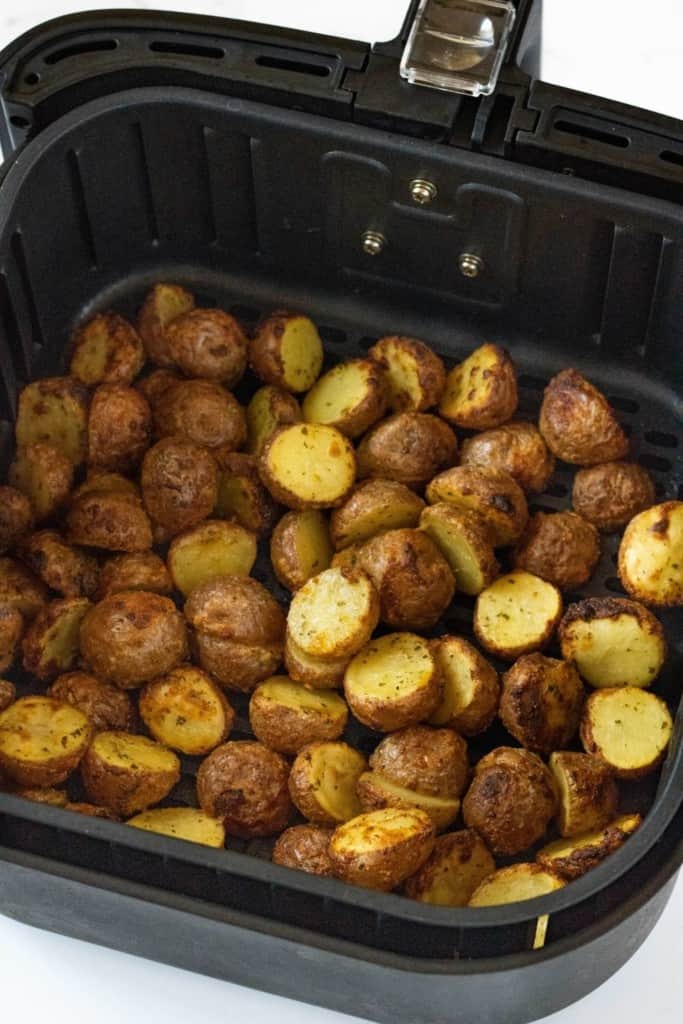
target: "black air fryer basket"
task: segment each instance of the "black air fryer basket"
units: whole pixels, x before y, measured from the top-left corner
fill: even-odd
[[[575,365],[607,393],[633,442],[633,456],[653,473],[659,497],[683,497],[683,123],[535,81],[540,40],[538,4],[521,0],[497,85],[489,95],[465,96],[409,83],[398,72],[416,3],[398,40],[375,46],[209,18],[117,11],[62,18],[28,33],[0,54],[2,81],[1,137],[6,159],[0,190],[0,462],[9,463],[17,392],[31,378],[61,372],[65,341],[76,323],[110,306],[131,315],[156,280],[181,281],[202,303],[223,306],[250,323],[265,309],[299,307],[314,317],[333,359],[357,353],[391,330],[423,338],[451,364],[486,338],[506,345],[518,365],[522,413],[536,416],[544,382],[559,369]],[[625,810],[649,808],[642,827],[619,851],[581,879],[548,896],[519,904],[474,910],[433,907],[276,867],[263,840],[215,851],[0,794],[0,911],[41,927],[379,1021],[429,1024],[438,1022],[529,1021],[566,1005],[596,987],[626,961],[651,930],[669,898],[681,859],[683,614],[662,615],[672,653],[656,688],[678,715],[673,744],[659,777],[625,788]],[[620,593],[612,537],[587,594]],[[561,463],[538,507],[568,507],[570,470]],[[443,628],[468,634],[472,606],[456,599]],[[187,758],[174,802],[193,801],[195,762]],[[375,741],[356,726],[350,739],[368,750]],[[249,734],[244,706],[234,735]],[[420,182],[436,190],[426,204]],[[275,586],[260,562],[256,575]]]

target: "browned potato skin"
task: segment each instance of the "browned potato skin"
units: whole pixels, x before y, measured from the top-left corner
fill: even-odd
[[[341,687],[349,658],[345,656],[334,661],[323,661],[307,655],[298,648],[287,632],[285,639],[283,658],[286,669],[291,679],[313,689],[332,689]]]
[[[166,328],[165,336],[172,359],[187,376],[208,379],[222,383],[228,388],[234,387],[243,376],[247,363],[247,339],[237,320],[222,310],[197,308],[174,319]]]
[[[558,829],[562,837],[571,837],[602,828],[616,816],[619,797],[619,791],[611,769],[599,759],[589,754],[560,750],[551,755],[549,765],[558,782],[558,791],[560,795],[560,808],[558,814]],[[560,778],[565,780],[570,799],[568,806],[563,796]]]
[[[21,613],[17,608],[0,606],[0,672],[5,672],[11,668],[15,660],[24,629],[24,619]]]
[[[526,750],[499,746],[481,759],[476,766],[473,780],[462,804],[463,818],[467,826],[477,831],[494,854],[513,855],[525,850],[543,836],[551,819],[555,815],[558,804],[555,781],[550,771],[537,755]]]
[[[317,825],[330,826],[335,827],[339,821],[319,803],[317,796],[317,787],[311,779],[310,772],[315,754],[322,747],[326,747],[328,743],[321,741],[316,741],[309,744],[299,751],[292,764],[289,776],[288,785],[289,792],[293,803],[299,812],[309,821]],[[367,766],[364,757],[359,750],[355,752],[359,755],[358,778]],[[332,745],[347,748],[346,753],[354,748],[340,740]],[[357,808],[360,814],[360,803]]]
[[[153,540],[152,525],[141,501],[133,494],[122,492],[92,490],[75,497],[70,506],[67,517],[67,535],[70,543],[90,547],[94,547],[109,551],[134,553],[150,550]]]
[[[457,637],[458,642],[466,648],[472,656],[475,664],[476,685],[472,700],[467,707],[447,720],[438,722],[438,726],[451,728],[464,737],[471,737],[482,733],[490,726],[497,714],[500,696],[500,686],[498,674],[494,668],[476,648],[462,637]],[[441,663],[439,653],[440,646],[455,638],[448,635],[444,635],[434,642],[433,652],[439,668]]]
[[[503,725],[524,747],[538,753],[546,753],[566,747],[577,732],[585,695],[582,682],[573,664],[535,653],[520,657],[502,677],[503,682],[499,713]]]
[[[217,748],[200,765],[197,775],[197,794],[200,807],[208,814],[221,819],[228,834],[242,838],[272,835],[285,829],[292,810],[288,788],[289,765],[283,757],[257,741],[230,741]]]
[[[606,827],[600,842],[574,851],[566,857],[546,857],[543,849],[537,853],[536,859],[539,864],[567,881],[573,881],[599,865],[605,858],[618,850],[632,833],[621,829],[616,822],[612,825]]]
[[[56,807],[66,807],[68,800],[68,796],[66,792],[55,788],[31,788],[19,787],[15,788],[9,787],[8,791],[15,795],[34,802]]]
[[[275,843],[272,856],[273,863],[283,866],[321,876],[330,877],[334,875],[328,849],[333,829],[311,824],[305,824],[291,827],[285,830]]]
[[[361,566],[370,577],[378,592],[380,600],[380,616],[383,622],[397,630],[417,630],[431,628],[449,605],[455,591],[455,581],[450,567],[432,540],[419,530],[403,529],[390,531],[373,538],[362,546],[359,556]]]
[[[400,482],[413,489],[420,489],[436,474],[456,461],[458,448],[457,439],[451,428],[442,420],[430,414],[412,412],[396,413],[375,425],[361,441],[357,450],[358,478],[379,477]]]
[[[137,327],[149,359],[154,363],[162,367],[172,366],[173,362],[166,337],[166,329],[171,321],[166,318],[168,314],[163,312],[164,299],[165,295],[171,298],[180,315],[194,308],[194,298],[187,290],[178,285],[161,283],[154,286],[146,297],[138,315]]]
[[[131,698],[127,693],[116,687],[82,671],[75,671],[61,674],[48,688],[47,695],[64,703],[68,703],[82,711],[89,720],[95,732],[104,731],[114,731],[135,732],[137,728],[137,714]]]
[[[152,551],[117,555],[109,559],[101,568],[96,594],[97,600],[101,600],[110,595],[123,591],[142,590],[168,596],[172,593],[173,587],[170,575],[164,561]]]
[[[495,377],[494,384],[485,407],[481,405],[465,414],[452,418],[447,414],[448,402],[448,374],[440,408],[441,415],[456,426],[467,429],[484,430],[497,427],[509,420],[515,413],[518,403],[518,391],[515,367],[507,351],[496,344],[485,343],[480,349],[486,347],[494,352],[497,358],[495,369],[486,371],[488,378],[493,373]]]
[[[127,473],[136,468],[150,444],[152,423],[150,407],[144,397],[134,388],[119,384],[103,384],[94,392],[89,411],[88,428],[88,465],[99,470]]]
[[[270,543],[270,557],[274,572],[280,584],[293,592],[303,586],[312,575],[303,569],[297,550],[296,540],[300,516],[307,510],[292,510],[283,515],[273,530]],[[328,562],[314,566],[315,570],[313,575],[330,567]],[[332,554],[332,544],[328,540],[329,554]]]
[[[124,819],[163,800],[180,779],[180,762],[174,754],[174,769],[152,771],[132,765],[130,771],[109,764],[98,755],[96,748],[97,736],[91,744],[81,762],[80,769],[85,790],[91,801],[106,808],[116,816]],[[169,751],[152,740],[146,740],[150,745]],[[127,734],[108,731],[124,739]]]
[[[151,409],[154,410],[156,405],[168,388],[180,382],[182,378],[175,372],[169,369],[160,368],[153,371],[148,375],[136,381],[135,387],[147,401]]]
[[[298,392],[305,391],[307,386],[291,387],[286,384],[280,343],[289,319],[301,315],[285,310],[278,310],[262,318],[257,325],[249,346],[249,363],[254,373],[266,384],[288,392]]]
[[[461,465],[481,465],[503,470],[510,474],[525,492],[538,495],[544,491],[554,470],[555,461],[536,425],[523,421],[515,421],[478,434],[463,441],[461,449]]]
[[[432,853],[419,870],[406,881],[404,892],[410,898],[422,901],[440,874],[445,860],[451,861],[456,858],[463,867],[470,864],[475,854],[481,862],[481,869],[475,873],[470,871],[466,883],[462,880],[460,898],[457,902],[448,902],[449,906],[466,906],[474,891],[484,878],[495,871],[495,862],[482,840],[474,830],[464,829],[437,837]]]
[[[26,537],[20,548],[21,556],[28,566],[53,590],[65,597],[92,597],[98,585],[99,568],[96,559],[82,550],[69,546],[55,530],[41,530]]]
[[[267,386],[256,392],[246,409],[247,429],[247,449],[249,453],[259,457],[269,440],[272,433],[280,427],[302,421],[302,410],[296,398],[291,394],[279,388],[272,386]],[[254,399],[265,392],[267,396],[267,403],[273,423],[272,431],[265,433],[259,429],[259,423],[254,412]]]
[[[402,729],[387,736],[380,742],[369,759],[369,768],[398,785],[422,794],[446,798],[458,798],[465,789],[470,775],[466,742],[454,730],[417,725]]]
[[[34,516],[29,500],[22,492],[11,486],[0,486],[0,556],[8,551],[26,534],[33,528]]]
[[[202,379],[180,381],[167,387],[155,402],[153,412],[155,434],[157,438],[172,436],[180,437],[202,447],[234,452],[245,444],[247,434],[246,417],[243,409],[231,393],[219,384]]]
[[[134,327],[123,317],[111,311],[108,311],[97,315],[74,332],[72,340],[71,355],[71,373],[86,386],[101,384],[130,384],[140,372],[144,364],[144,350],[142,341]],[[105,332],[109,339],[108,359],[101,374],[98,379],[79,377],[75,357],[81,346],[87,344],[88,335],[93,330]]]
[[[218,491],[218,469],[215,461],[208,451],[191,442],[176,438],[164,438],[148,450],[143,460],[141,478],[143,502],[150,517],[172,535],[197,524],[210,515],[216,503]]]
[[[0,713],[8,707],[16,700],[16,688],[11,681],[4,679],[0,679]]]
[[[418,870],[432,852],[435,842],[435,827],[426,813],[418,810],[411,810],[412,814],[421,818],[421,831],[387,849],[380,850],[372,849],[364,856],[357,853],[346,855],[335,846],[335,841],[342,829],[346,829],[351,823],[346,822],[336,828],[330,843],[329,850],[335,875],[343,881],[363,887],[385,892],[389,892]],[[369,823],[363,827],[368,830],[369,846],[373,838],[373,826]],[[360,820],[368,817],[364,814],[352,820],[356,829]]]
[[[389,362],[387,358],[387,348],[398,346],[413,357],[417,373],[418,385],[422,395],[417,405],[408,391],[393,391],[391,398],[391,407],[395,412],[409,411],[422,412],[438,404],[444,390],[446,379],[446,372],[443,362],[438,355],[422,342],[414,338],[403,336],[388,336],[379,339],[368,353],[369,357],[378,363],[386,372],[389,368]]]
[[[8,472],[8,482],[22,492],[26,485],[22,484],[19,467],[21,460],[26,460],[33,465],[35,473],[40,476],[41,486],[45,494],[43,498],[44,508],[34,507],[35,520],[39,523],[49,519],[59,512],[67,501],[73,485],[74,473],[74,466],[66,456],[52,445],[41,442],[29,444],[19,448]]]
[[[514,566],[532,573],[553,584],[564,591],[580,588],[589,581],[600,558],[600,540],[598,532],[594,526],[575,513],[567,511],[548,513],[538,511],[530,519],[514,551]]]
[[[310,709],[295,709],[279,705],[276,709],[270,701],[261,701],[258,686],[252,694],[249,705],[249,720],[252,731],[257,739],[271,749],[286,755],[295,755],[304,747],[313,742],[324,742],[338,739],[346,727],[348,716],[333,718],[321,715]]]
[[[47,680],[72,667],[76,663],[78,651],[74,651],[69,657],[67,664],[60,664],[55,661],[45,661],[43,657],[46,635],[53,625],[61,619],[64,614],[81,606],[81,611],[89,606],[90,602],[86,598],[74,597],[54,600],[45,605],[32,621],[25,633],[22,644],[24,670],[40,680]]]
[[[140,490],[136,482],[121,474],[108,472],[92,469],[87,474],[86,480],[76,487],[71,497],[75,499],[94,491],[101,492],[123,494],[140,500]]]
[[[585,466],[624,458],[628,454],[629,443],[612,409],[603,394],[575,369],[565,369],[552,378],[545,390],[539,418],[539,428],[547,445],[554,454],[565,462]]]
[[[393,480],[386,480],[372,478],[357,485],[342,507],[333,510],[330,519],[330,533],[335,549],[339,550],[347,547],[350,542],[347,537],[353,531],[355,522],[366,515],[384,510],[390,513],[395,504],[400,503],[403,511],[402,522],[392,522],[392,528],[417,528],[421,513],[425,506],[424,501],[405,485]],[[373,534],[369,534],[363,540],[369,540]],[[381,528],[374,533],[384,532]]]
[[[654,504],[656,496],[652,479],[645,469],[635,463],[612,461],[579,470],[574,477],[572,500],[574,510],[599,530],[605,532],[614,532],[624,526],[637,514]]]
[[[234,510],[234,517],[242,526],[254,532],[260,537],[268,536],[280,518],[281,509],[262,482],[258,470],[258,461],[256,457],[247,453],[228,451],[221,449],[213,453],[219,468],[219,505],[221,493],[221,485],[226,477],[239,479],[244,490],[248,494],[250,504],[247,511]]]
[[[34,575],[30,570],[17,560],[7,557],[0,557],[0,608],[14,609],[20,613],[27,622],[31,621],[46,603],[48,595],[48,591],[43,582]]]
[[[484,520],[489,530],[491,542],[494,547],[509,545],[519,538],[528,520],[528,509],[525,494],[510,474],[504,471],[479,465],[464,465],[449,468],[432,479],[426,489],[427,500],[431,505],[442,501],[459,507],[470,508]],[[476,502],[476,506],[471,506],[462,501],[451,500],[450,492],[454,492],[466,498],[472,497]]]
[[[93,803],[85,802],[68,802],[64,804],[64,809],[73,812],[92,817],[103,818],[109,820],[119,822],[121,817],[108,808],[99,806]]]
[[[82,656],[94,674],[113,683],[123,689],[134,688],[168,672],[187,656],[187,635],[183,617],[169,598],[142,591],[131,591],[111,595],[90,609],[82,622],[80,634]]]

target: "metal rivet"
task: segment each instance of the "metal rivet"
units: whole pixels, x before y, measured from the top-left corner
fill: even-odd
[[[361,242],[363,250],[367,255],[376,256],[380,254],[386,245],[387,241],[384,235],[379,232],[371,230],[367,230],[362,236]]]
[[[420,205],[429,205],[436,197],[437,193],[437,189],[433,182],[425,179],[417,178],[410,183],[410,193],[413,200]]]
[[[462,275],[469,278],[476,278],[484,269],[485,265],[483,259],[476,254],[464,252],[458,258],[458,267]]]

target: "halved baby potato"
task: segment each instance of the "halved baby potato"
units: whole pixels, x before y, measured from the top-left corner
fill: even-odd
[[[221,821],[206,814],[201,810],[190,807],[173,807],[169,808],[156,808],[144,811],[129,819],[126,824],[136,828],[215,848],[223,848],[225,841],[225,828]]]
[[[95,391],[90,404],[88,424],[88,449],[87,458],[88,466],[98,470],[125,473],[136,469],[150,444],[152,433],[152,417],[150,407],[141,393],[135,388],[122,384],[102,384]]]
[[[457,438],[451,427],[436,415],[408,411],[391,415],[377,423],[360,441],[357,452],[359,478],[379,478],[393,480],[413,489],[421,489],[438,473],[456,462],[458,447]]]
[[[256,391],[247,406],[246,412],[247,428],[247,451],[259,457],[267,442],[275,431],[285,425],[301,422],[303,418],[301,408],[296,398],[288,392],[274,386],[264,386]]]
[[[256,375],[267,384],[277,386],[289,392],[306,392],[312,387],[321,370],[323,361],[323,346],[316,326],[307,316],[278,310],[260,321],[249,347],[249,362]]]
[[[122,817],[128,817],[161,801],[168,795],[180,778],[180,762],[176,754],[160,744],[146,737],[125,732],[105,731],[96,734],[81,763],[81,774],[86,792],[90,800],[107,808]]]
[[[54,788],[43,788],[19,787],[10,789],[11,794],[34,802],[56,807],[66,808],[69,802],[67,791]]]
[[[552,378],[545,389],[539,417],[539,428],[547,445],[556,456],[568,463],[587,466],[624,458],[628,452],[629,441],[604,395],[577,370],[570,368],[562,371]]]
[[[289,633],[285,636],[284,657],[284,664],[291,679],[313,689],[333,689],[341,687],[349,660],[349,656],[345,656],[335,659],[322,659],[311,656],[306,653],[298,646]]]
[[[287,618],[287,632],[297,647],[307,655],[320,660],[336,660],[353,655],[368,641],[379,620],[379,600],[377,592],[367,575],[361,571],[352,572],[330,568],[312,578],[293,595]]]
[[[571,662],[547,657],[538,652],[521,656],[503,676],[499,716],[506,729],[525,748],[543,754],[568,746],[577,731],[584,701],[584,688],[576,668]]]
[[[323,513],[316,509],[302,509],[288,512],[281,518],[272,533],[270,543],[270,558],[275,574],[282,585],[292,591],[297,590],[315,575],[329,568],[333,552],[328,524]]]
[[[169,549],[167,562],[169,571],[175,587],[186,597],[196,588],[221,576],[248,576],[255,562],[257,554],[257,544],[255,536],[237,523],[223,520],[207,520],[185,531],[174,538]]]
[[[52,445],[74,465],[80,464],[86,457],[89,395],[83,384],[71,377],[42,378],[22,388],[19,398],[15,431],[18,448],[38,443]]]
[[[261,457],[260,470],[262,478],[275,500],[292,509],[334,507],[343,503],[353,486],[356,475],[356,460],[352,443],[338,429],[323,424],[303,423],[282,427],[268,440]]]
[[[461,464],[466,465],[482,465],[508,472],[526,493],[539,494],[544,491],[554,470],[555,460],[537,427],[531,423],[519,420],[510,422],[502,426],[476,434],[464,440],[461,449]]]
[[[622,846],[625,841],[640,826],[642,819],[639,814],[628,814],[617,817],[601,828],[575,836],[569,839],[564,838],[550,843],[537,852],[536,860],[543,868],[552,872],[569,881],[580,877]]]
[[[98,469],[89,469],[85,480],[75,488],[72,494],[72,500],[93,492],[118,493],[141,499],[140,488],[136,482],[120,473],[103,471]]]
[[[516,410],[518,401],[517,382],[514,366],[507,352],[497,345],[485,343],[449,372],[439,407],[440,414],[448,421],[457,426],[470,429],[483,430],[499,426],[511,418]]]
[[[100,600],[112,594],[124,591],[141,590],[169,596],[173,589],[173,584],[167,568],[160,556],[151,551],[140,552],[117,555],[107,560],[101,568],[97,590],[97,599]]]
[[[291,826],[283,832],[274,845],[272,857],[272,863],[313,874],[328,877],[333,875],[332,865],[329,857],[328,846],[334,829],[308,824]]]
[[[153,410],[163,394],[173,385],[181,381],[179,374],[169,369],[159,368],[136,381],[134,386],[146,400]]]
[[[613,770],[618,779],[635,779],[648,775],[656,769],[666,755],[673,728],[672,717],[665,702],[651,692],[631,686],[595,690],[588,698],[585,705],[580,730],[581,740],[585,750],[599,758]]]
[[[215,518],[233,518],[243,527],[260,537],[270,534],[277,521],[281,511],[260,479],[257,460],[255,456],[239,452],[225,452],[221,450],[214,453],[219,470],[217,503],[213,514]]]
[[[73,671],[60,675],[48,688],[47,695],[62,702],[68,703],[77,708],[85,714],[95,731],[112,730],[134,732],[138,724],[137,711],[129,694],[115,686],[105,682],[83,671]]]
[[[367,770],[367,761],[364,755],[346,743],[340,741],[312,742],[299,752],[292,766],[289,778],[289,792],[293,803],[307,820],[322,825],[335,825],[353,818],[362,812],[357,793],[358,778]]]
[[[16,488],[10,486],[0,485],[0,554],[4,554],[32,530],[34,523],[34,514],[31,504],[26,495]]]
[[[74,497],[67,514],[67,535],[70,542],[87,547],[93,547],[108,551],[135,553],[149,550],[152,546],[152,524],[140,500],[134,494],[122,491],[93,489]]]
[[[254,735],[269,748],[284,754],[296,754],[309,743],[337,740],[343,732],[348,720],[348,709],[346,703],[337,693],[309,690],[285,676],[273,676],[259,685],[252,694],[249,705],[249,722]]]
[[[574,836],[603,827],[616,815],[619,793],[612,771],[603,761],[589,754],[570,751],[556,751],[550,755],[549,765],[557,783],[560,802],[558,817],[558,830],[563,837]]]
[[[14,664],[25,627],[24,619],[20,611],[13,607],[0,606],[0,672],[8,671]]]
[[[385,381],[380,366],[372,360],[360,358],[339,363],[317,380],[304,399],[302,407],[304,418],[307,422],[326,424],[334,427],[350,438],[356,438],[362,434],[384,415],[387,405]]]
[[[164,335],[171,358],[187,377],[213,380],[229,388],[234,387],[241,379],[246,368],[248,342],[243,330],[237,319],[221,309],[209,308],[195,308],[174,318],[165,328]]]
[[[91,555],[66,543],[57,531],[49,530],[41,530],[28,535],[21,544],[20,549],[21,556],[33,571],[53,590],[65,597],[92,597],[98,584],[99,569],[96,559]]]
[[[357,786],[357,793],[364,812],[375,811],[386,807],[405,809],[415,808],[423,811],[428,815],[437,831],[443,831],[455,821],[460,809],[460,799],[456,797],[444,797],[423,793],[400,785],[378,772],[370,771],[360,776]]]
[[[669,607],[683,604],[683,501],[669,501],[652,507],[634,517],[627,526],[620,545],[618,567],[619,577],[624,587],[632,597],[657,607]]]
[[[0,608],[13,609],[21,614],[27,622],[33,619],[45,604],[48,596],[47,587],[22,563],[12,558],[6,557],[0,557]]]
[[[142,465],[141,478],[142,497],[146,511],[155,524],[161,527],[168,538],[200,523],[210,515],[215,507],[218,495],[218,465],[208,450],[182,438],[166,437],[155,444],[145,454]]]
[[[51,602],[40,611],[27,630],[23,640],[23,666],[25,670],[40,680],[50,679],[72,668],[76,662],[79,654],[79,638],[81,622],[92,605],[87,598],[63,598]]]
[[[203,379],[180,380],[169,385],[156,400],[153,407],[155,436],[159,438],[170,436],[181,437],[214,452],[218,450],[226,452],[236,451],[244,445],[247,433],[245,412],[235,397],[218,383]]]
[[[465,829],[437,837],[433,851],[418,871],[407,879],[404,891],[406,896],[424,903],[445,906],[466,906],[478,886],[496,870],[495,862],[487,847],[474,830]]]
[[[478,640],[487,651],[505,660],[512,661],[524,654],[543,649],[550,640],[562,615],[562,600],[559,590],[553,585],[527,572],[515,571],[501,576],[478,596],[474,616],[474,630]]]
[[[433,823],[425,812],[417,809],[385,808],[361,815],[337,827],[330,842],[329,853],[336,876],[344,881],[367,888],[388,892],[395,888],[421,867],[434,848],[435,834]]]
[[[405,336],[388,336],[379,339],[369,351],[369,356],[381,366],[385,376],[388,392],[389,404],[392,410],[398,412],[407,410],[421,412],[437,404],[442,396],[446,381],[445,367],[440,357],[421,341]]]
[[[149,359],[158,366],[167,367],[172,366],[173,362],[165,335],[166,328],[173,320],[194,308],[194,299],[191,293],[181,286],[167,283],[157,283],[148,294],[138,315],[137,328]]]
[[[655,502],[655,487],[652,478],[646,469],[637,464],[623,461],[611,461],[579,470],[574,477],[572,493],[572,504],[575,511],[601,531],[612,532],[624,527],[634,516],[648,508]]]
[[[223,693],[207,674],[192,665],[185,664],[179,666],[166,675],[147,684],[140,694],[139,705],[140,714],[153,738],[171,749],[187,755],[206,755],[226,739],[233,725],[235,714]]]
[[[538,511],[529,520],[514,552],[514,566],[541,577],[564,591],[577,589],[589,582],[600,557],[600,536],[595,527],[575,513],[563,510],[549,513]]]
[[[448,563],[455,578],[457,591],[470,595],[477,595],[495,579],[499,569],[490,540],[489,531],[484,521],[475,512],[455,507],[441,501],[424,509],[420,519],[420,527],[434,542]]]
[[[145,354],[141,338],[130,323],[118,314],[108,311],[97,315],[77,329],[73,335],[70,365],[71,375],[89,388],[104,383],[130,384],[141,371],[145,361]]]
[[[532,863],[517,863],[496,871],[485,879],[475,890],[469,901],[468,906],[473,907],[491,906],[512,903],[536,898],[550,893],[563,887],[565,883],[559,876],[540,864]]]
[[[344,504],[332,512],[330,519],[330,532],[335,549],[339,551],[355,544],[361,544],[380,533],[395,529],[417,527],[425,505],[422,499],[405,485],[393,480],[370,479],[357,486]]]
[[[563,657],[574,662],[582,677],[595,688],[625,685],[648,687],[658,675],[666,658],[667,648],[663,628],[658,619],[641,604],[625,599],[608,597],[604,598],[589,598],[569,606],[560,624],[559,636]]]
[[[462,637],[446,635],[433,642],[432,649],[438,670],[443,682],[443,694],[440,704],[429,720],[432,725],[446,726],[465,736],[475,736],[489,727],[497,712],[500,695],[500,685],[498,675],[494,668],[474,646]]]
[[[18,699],[0,714],[0,768],[6,776],[21,786],[51,787],[60,784],[75,770],[85,753],[91,738],[91,727],[87,718],[81,711],[68,704],[43,696],[31,696]]]
[[[528,519],[527,503],[523,492],[514,479],[505,471],[478,465],[462,465],[446,470],[430,481],[425,494],[430,505],[442,502],[477,514],[488,527],[490,541],[494,547],[510,545],[519,539]]]
[[[38,523],[48,520],[61,510],[66,503],[72,488],[74,476],[74,465],[70,459],[53,445],[41,442],[19,445],[8,473],[8,481],[18,490],[28,498]]]

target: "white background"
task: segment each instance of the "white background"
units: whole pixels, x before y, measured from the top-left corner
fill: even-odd
[[[247,1020],[257,1024],[274,1019],[281,1024],[340,1024],[353,1018],[259,993],[28,928],[0,917],[0,1013],[5,1021],[65,1023],[94,1020],[97,1024],[220,1024],[227,1020]],[[673,0],[544,0],[543,79],[683,118],[683,1]],[[593,1024],[600,1020],[617,1020],[622,1024],[671,1024],[682,1019],[683,991],[683,884],[680,880],[669,906],[647,942],[621,971],[594,993],[572,1007],[545,1019],[545,1024]],[[402,0],[287,0],[170,0],[159,7],[242,18],[373,41],[393,37],[400,26],[406,5]],[[48,0],[4,0],[0,17],[0,46],[39,22],[57,15],[114,4]],[[156,6],[127,0],[126,8]]]

